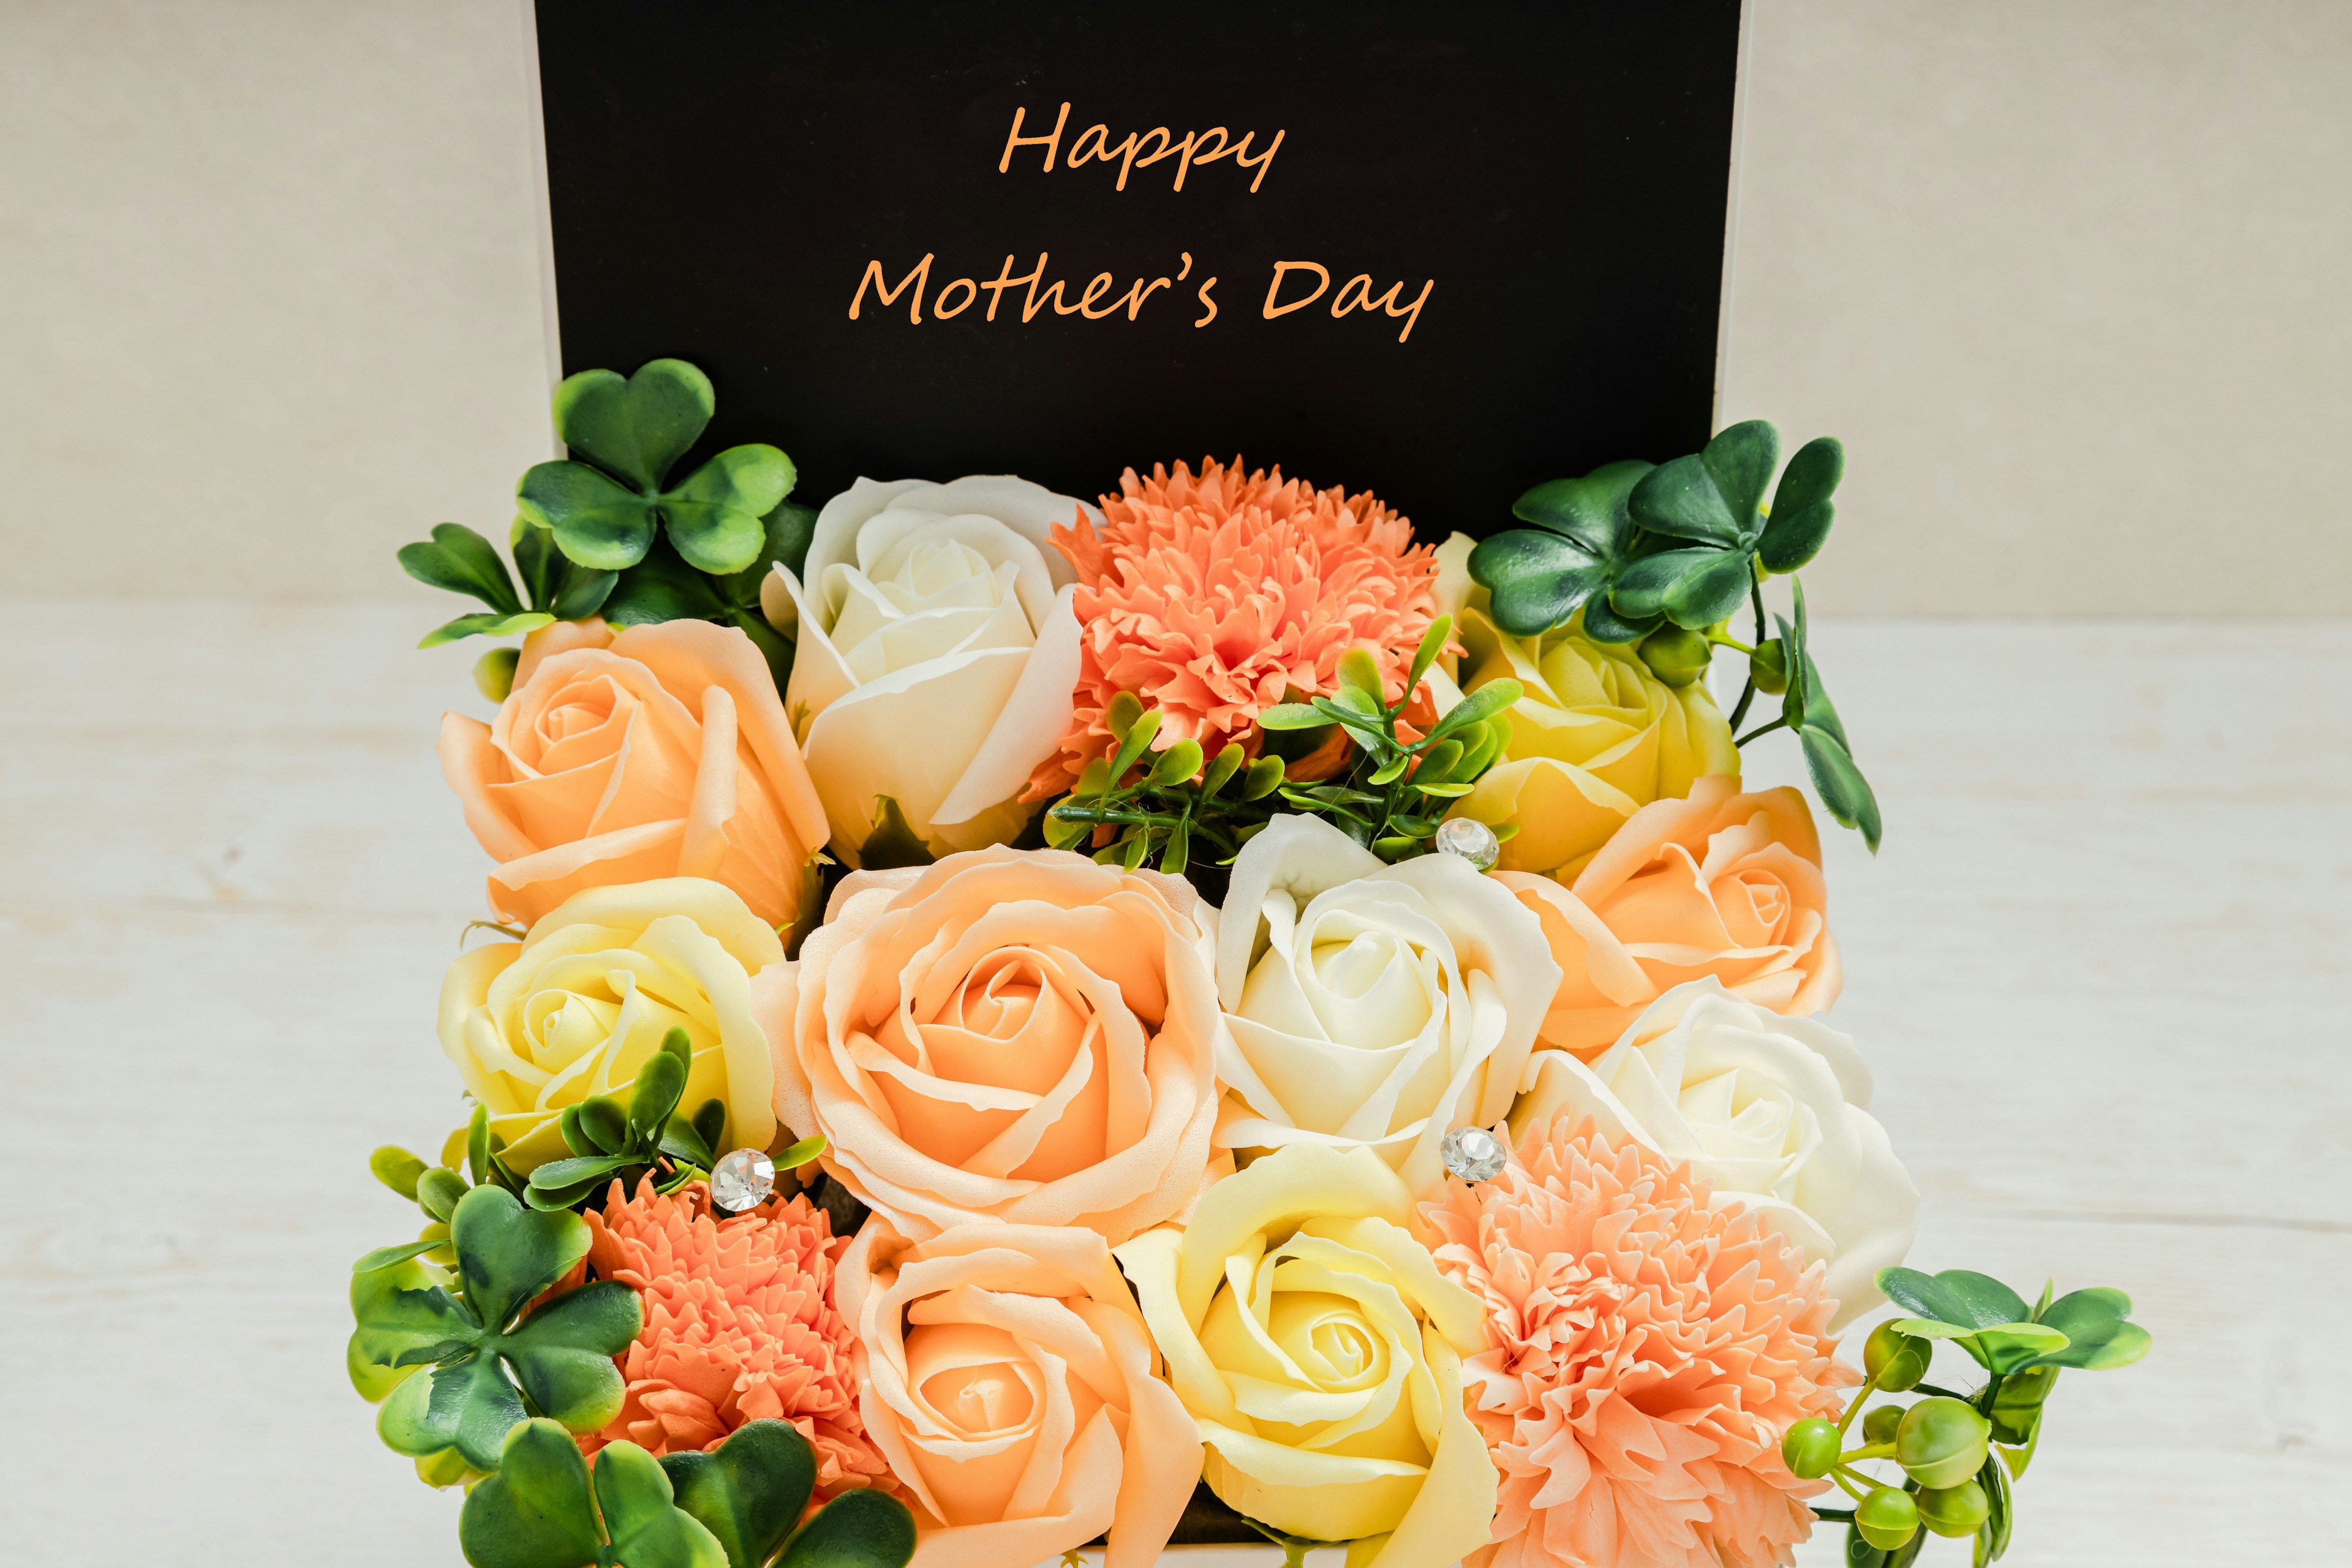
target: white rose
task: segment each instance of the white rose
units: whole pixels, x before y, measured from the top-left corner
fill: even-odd
[[[1688,1162],[1717,1196],[1744,1204],[1813,1262],[1827,1264],[1827,1292],[1840,1303],[1831,1328],[1839,1329],[1883,1299],[1874,1283],[1878,1269],[1902,1262],[1914,1235],[1919,1194],[1868,1108],[1872,1078],[1849,1037],[1812,1017],[1781,1016],[1734,996],[1710,976],[1666,990],[1590,1068],[1565,1051],[1540,1050],[1526,1064],[1521,1098],[1509,1117],[1513,1142],[1564,1112],[1592,1120],[1611,1136],[1630,1136],[1673,1160]]]
[[[1101,520],[1094,508],[1014,477],[972,476],[950,482],[859,480],[821,509],[801,577],[778,565],[762,587],[762,612],[781,630],[796,631],[797,649],[784,700],[829,822],[834,848],[853,867],[889,800],[933,856],[1012,840],[1034,811],[1017,801],[1033,768],[1055,749],[1067,726],[1080,657],[1070,566],[1048,543],[1052,525]]]
[[[1231,1038],[1220,1047],[1219,1075],[1230,1088],[1217,1132],[1221,1146],[1245,1151],[1300,1143],[1369,1148],[1397,1170],[1416,1197],[1434,1190],[1445,1177],[1438,1144],[1455,1127],[1498,1124],[1509,1109],[1538,1027],[1561,977],[1537,920],[1510,892],[1454,855],[1433,854],[1390,866],[1319,817],[1277,816],[1245,846],[1234,863],[1219,927],[1217,981]]]

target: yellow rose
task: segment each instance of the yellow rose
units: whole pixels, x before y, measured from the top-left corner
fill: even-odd
[[[1738,773],[1739,761],[1728,724],[1700,680],[1676,689],[1659,680],[1637,657],[1633,645],[1600,644],[1581,635],[1581,612],[1565,626],[1538,637],[1510,637],[1496,627],[1481,604],[1465,610],[1459,623],[1465,693],[1505,676],[1520,681],[1526,693],[1507,713],[1513,731],[1503,756],[1450,813],[1496,825],[1517,823],[1520,831],[1502,844],[1499,869],[1554,875],[1570,880],[1628,817],[1654,800],[1684,797],[1701,776]]]
[[[775,1135],[769,1045],[751,1009],[751,975],[784,957],[780,937],[726,885],[701,879],[671,879],[591,889],[576,894],[537,921],[522,942],[488,944],[464,952],[446,973],[438,1006],[440,1039],[473,1098],[491,1110],[490,1129],[508,1142],[504,1158],[520,1173],[568,1154],[557,1123],[564,1108],[600,1094],[626,1100],[640,1068],[673,1027],[686,1030],[693,1050],[681,1110],[688,1114],[711,1098],[729,1107],[721,1147],[765,1148]]]
[[[1402,1179],[1370,1149],[1291,1144],[1211,1186],[1184,1227],[1150,1230],[1117,1248],[1178,1395],[1195,1420],[1207,1450],[1203,1477],[1229,1507],[1274,1529],[1313,1540],[1366,1542],[1349,1555],[1351,1568],[1440,1568],[1486,1543],[1498,1480],[1485,1441],[1465,1413],[1463,1359],[1486,1350],[1485,1310],[1478,1298],[1442,1276],[1427,1249],[1406,1229],[1412,1200]]]

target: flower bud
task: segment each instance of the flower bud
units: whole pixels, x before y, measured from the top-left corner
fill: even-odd
[[[1792,1425],[1785,1436],[1781,1447],[1783,1460],[1792,1474],[1802,1479],[1813,1480],[1828,1474],[1840,1458],[1842,1438],[1837,1426],[1827,1419],[1807,1418]]]
[[[1889,1321],[1874,1329],[1864,1344],[1864,1368],[1882,1391],[1903,1392],[1915,1386],[1925,1377],[1933,1348],[1929,1342],[1900,1331]]]
[[[1971,1535],[1989,1517],[1990,1501],[1981,1485],[1972,1479],[1952,1488],[1922,1489],[1916,1496],[1914,1503],[1921,1522],[1932,1532],[1949,1538]]]
[[[488,649],[475,664],[472,670],[473,680],[480,693],[490,701],[502,704],[510,693],[520,658],[520,650],[513,647],[500,647]]]
[[[1889,1444],[1893,1442],[1905,1411],[1901,1405],[1883,1405],[1870,1409],[1864,1417],[1863,1427],[1865,1442],[1871,1445]]]
[[[1750,657],[1750,675],[1759,692],[1769,695],[1777,695],[1786,692],[1788,677],[1785,644],[1777,637],[1759,643]]]
[[[1896,1487],[1880,1487],[1869,1493],[1854,1510],[1853,1525],[1867,1543],[1883,1551],[1891,1551],[1907,1542],[1918,1530],[1918,1512],[1910,1494]]]
[[[1712,650],[1702,633],[1669,625],[1645,637],[1636,649],[1642,660],[1661,681],[1672,688],[1686,687],[1705,674]]]
[[[1984,1462],[1990,1428],[1986,1419],[1959,1399],[1938,1396],[1919,1401],[1906,1412],[1896,1431],[1896,1457],[1907,1474],[1924,1489],[1956,1488],[1973,1476]]]

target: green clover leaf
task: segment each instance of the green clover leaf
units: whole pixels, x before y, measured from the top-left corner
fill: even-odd
[[[1766,421],[1752,420],[1727,426],[1700,452],[1664,464],[1641,478],[1627,498],[1627,511],[1641,531],[1677,543],[1641,556],[1620,575],[1609,596],[1609,608],[1630,624],[1661,617],[1686,629],[1700,630],[1728,618],[1747,596],[1759,570],[1786,574],[1810,562],[1826,541],[1835,512],[1831,498],[1843,474],[1843,447],[1833,437],[1818,438],[1799,450],[1781,475],[1769,514],[1762,502],[1780,455],[1779,433]]]
[[[572,1157],[544,1163],[531,1172],[521,1191],[524,1202],[535,1210],[559,1211],[584,1203],[616,1179],[633,1192],[641,1179],[651,1176],[658,1192],[669,1194],[714,1165],[726,1122],[724,1104],[706,1100],[691,1120],[675,1114],[688,1075],[691,1044],[684,1028],[673,1028],[665,1035],[660,1049],[641,1067],[628,1107],[607,1096],[595,1096],[564,1110],[558,1125]]]
[[[757,1568],[770,1562],[797,1524],[814,1488],[816,1466],[813,1447],[792,1425],[764,1418],[746,1423],[712,1451],[689,1451],[664,1456],[660,1462],[673,1488],[677,1506],[692,1515],[721,1543],[730,1563]]]
[[[383,1402],[378,1434],[396,1451],[424,1459],[455,1449],[476,1470],[495,1470],[508,1432],[527,1415],[523,1400],[573,1431],[593,1430],[610,1421],[621,1405],[625,1384],[613,1362],[642,1328],[642,1307],[635,1289],[615,1281],[586,1285],[525,1314],[524,1308],[585,1257],[590,1233],[576,1215],[527,1209],[501,1186],[485,1185],[467,1191],[450,1219],[448,1244],[457,1261],[455,1277],[422,1263],[416,1255],[439,1244],[427,1241],[373,1252],[355,1266],[351,1297],[356,1326],[347,1350],[347,1365],[361,1394]]]
[[[1608,592],[1633,560],[1640,534],[1627,510],[1627,497],[1653,467],[1638,460],[1606,464],[1582,478],[1554,480],[1528,489],[1514,504],[1513,515],[1538,526],[1532,530],[1510,530],[1482,542],[1473,550],[1468,565],[1473,579],[1489,591],[1496,626],[1514,636],[1537,636],[1566,622],[1578,608],[1607,600]],[[1613,616],[1587,629],[1591,636],[1618,630],[1622,623]],[[1607,636],[1601,640],[1623,641],[1633,637]]]
[[[624,1440],[608,1444],[598,1452],[593,1478],[572,1438],[556,1422],[536,1419],[520,1423],[505,1439],[499,1470],[472,1489],[460,1512],[459,1537],[462,1552],[474,1568],[726,1568],[730,1561],[717,1538],[674,1502],[671,1484],[660,1463],[637,1445]]]

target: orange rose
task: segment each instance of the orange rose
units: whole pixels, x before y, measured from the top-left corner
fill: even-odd
[[[527,640],[512,691],[489,726],[456,713],[446,714],[437,752],[478,842],[501,864],[488,879],[489,902],[501,915],[530,924],[583,889],[673,877],[704,878],[727,885],[769,925],[787,924],[798,913],[803,866],[826,837],[825,819],[766,663],[741,631],[692,620],[632,626],[615,636],[600,620],[551,626]]]
[[[1659,800],[1634,812],[1565,889],[1549,878],[1510,872],[1496,873],[1538,915],[1565,976],[1538,1034],[1539,1042],[1589,1059],[1615,1041],[1647,1005],[1675,984],[1710,975],[1748,1002],[1787,1016],[1823,1011],[1835,1000],[1843,981],[1837,951],[1827,929],[1819,839],[1802,795],[1792,787],[1740,795],[1737,777],[1718,774],[1696,780],[1687,798]]]
[[[1102,1237],[1089,1230],[982,1223],[957,1226],[918,1245],[877,1215],[865,1226],[840,1265],[838,1300],[855,1331],[862,1422],[899,1480],[919,1523],[914,1568],[1029,1568],[1107,1534],[1106,1568],[1142,1568],[1158,1559],[1201,1474],[1203,1449],[1193,1420],[1165,1381],[1145,1323]]]
[[[1214,1063],[1223,1028],[1213,970],[1213,914],[1181,879],[1102,866],[1073,852],[992,848],[952,855],[928,868],[856,872],[844,879],[796,963],[769,966],[753,984],[753,1008],[772,1043],[777,1115],[801,1137],[822,1131],[830,1140],[825,1166],[860,1199],[913,1237],[977,1219],[1091,1228],[1115,1243],[1184,1210],[1208,1176],[1217,1102]]]

